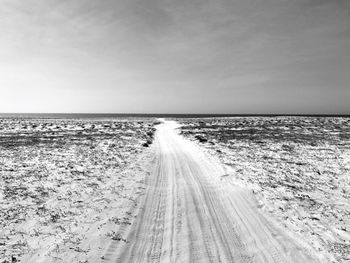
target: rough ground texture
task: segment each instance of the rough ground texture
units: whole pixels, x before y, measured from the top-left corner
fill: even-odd
[[[179,135],[176,129],[178,125],[174,122],[168,121],[163,124],[159,125],[152,148],[155,152],[155,162],[146,182],[147,189],[134,224],[119,235],[127,242],[113,242],[105,254],[103,262],[200,262],[233,262],[240,263],[247,262],[330,262],[323,254],[318,254],[302,240],[285,230],[280,228],[271,218],[262,213],[250,192],[243,188],[228,183],[222,180],[226,175],[222,165],[215,159],[204,153],[198,146]]]
[[[226,166],[226,174],[221,178],[225,182],[250,188],[254,193],[260,204],[261,208],[280,221],[280,225],[296,233],[321,254],[329,255],[329,262],[350,262],[350,124],[350,120],[343,118],[323,118],[289,117],[267,118],[250,117],[246,118],[182,119],[181,133],[206,149],[208,153],[219,158]]]
[[[150,163],[146,153],[150,149],[142,146],[152,141],[154,129],[152,120],[138,120],[134,119],[114,120],[70,120],[48,119],[0,119],[0,262],[96,262],[103,253],[103,249],[112,241],[119,238],[116,233],[119,228],[131,224],[134,216],[132,208],[138,205],[138,199],[144,190],[145,167]]]
[[[183,127],[169,121],[157,126],[157,131],[154,135],[154,121],[129,119],[119,120],[64,120],[4,119],[0,122],[0,263],[29,262],[37,263],[46,262],[98,263],[107,262],[349,262],[349,144],[350,124],[346,119],[298,118],[236,118],[230,119],[181,120]]]

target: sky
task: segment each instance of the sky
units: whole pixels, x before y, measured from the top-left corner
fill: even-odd
[[[239,113],[350,114],[350,0],[162,0],[0,0],[0,112],[119,113]]]

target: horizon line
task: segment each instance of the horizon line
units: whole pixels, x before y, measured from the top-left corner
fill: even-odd
[[[350,113],[345,114],[333,113],[109,113],[111,112],[105,113],[97,113],[89,112],[91,113],[72,112],[68,113],[60,112],[48,113],[50,112],[40,112],[42,113],[36,112],[8,112],[4,113],[0,112],[0,117],[5,117],[1,115],[8,115],[8,116],[12,115],[16,116],[21,115],[81,115],[86,116],[90,115],[101,116],[110,116],[114,115],[127,116],[165,116],[163,117],[170,116],[179,116],[196,117],[194,116],[203,117],[231,117],[258,116],[265,117],[272,116],[270,117],[279,116],[292,116],[308,117],[306,116],[315,117],[350,117]]]

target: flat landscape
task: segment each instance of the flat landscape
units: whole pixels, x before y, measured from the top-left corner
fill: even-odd
[[[120,238],[116,232],[118,228],[132,223],[134,215],[130,209],[138,205],[137,199],[144,189],[145,174],[143,170],[149,164],[145,150],[153,135],[153,121],[149,119],[134,119],[83,119],[0,119],[0,262],[97,262],[102,254],[109,241]]]
[[[0,0],[0,263],[350,263],[350,0],[216,0],[212,1],[106,0]]]
[[[61,119],[33,119],[5,118],[0,120],[0,262],[71,262],[75,263],[116,262],[350,262],[350,178],[350,120],[345,118],[286,117],[241,117],[237,118],[203,118],[163,120],[149,118]]]
[[[219,159],[225,165],[226,171],[221,180],[231,184],[251,189],[259,204],[260,208],[278,220],[285,229],[293,232],[320,253],[329,256],[329,261],[344,262],[350,262],[350,123],[350,119],[346,118],[304,117],[245,117],[235,118],[181,119],[181,134],[205,148],[208,153]]]

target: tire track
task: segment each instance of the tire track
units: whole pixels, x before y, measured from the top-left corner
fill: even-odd
[[[158,126],[154,146],[157,161],[153,170],[147,181],[148,187],[139,214],[127,236],[127,244],[120,244],[116,251],[116,257],[108,262],[147,262],[154,263],[163,262],[218,263],[235,262],[239,263],[270,262],[280,263],[289,262],[319,262],[306,249],[299,245],[275,225],[257,209],[250,195],[246,191],[234,187],[220,180],[220,176],[224,173],[222,167],[203,153],[193,144],[176,133],[176,122],[166,122]]]

